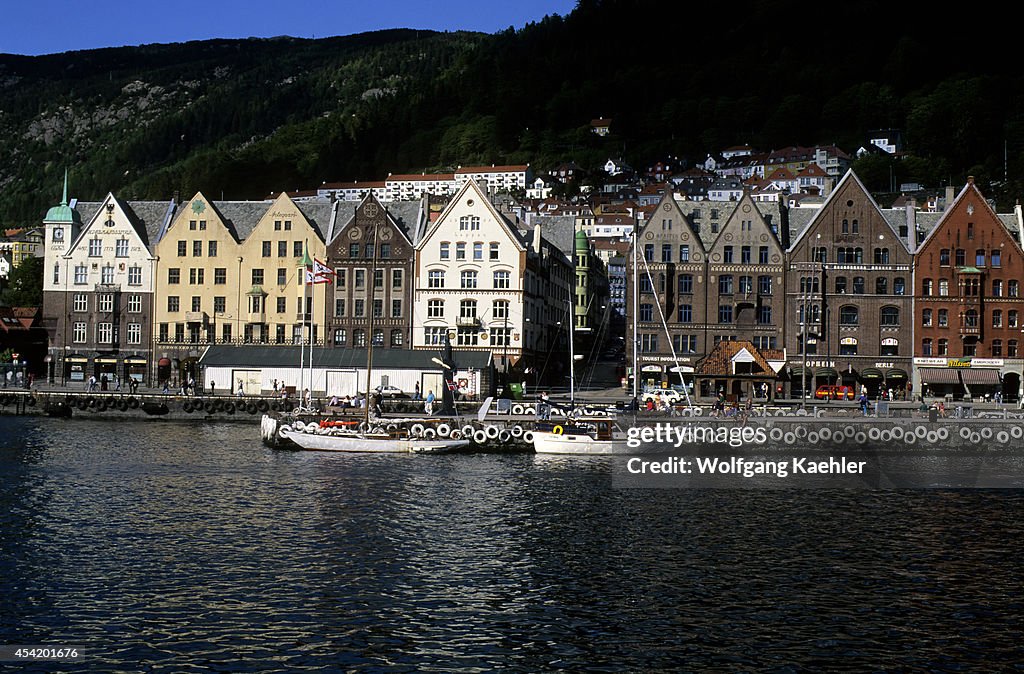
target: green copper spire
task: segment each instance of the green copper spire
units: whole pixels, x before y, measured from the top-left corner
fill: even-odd
[[[65,169],[62,198],[60,205],[50,208],[44,218],[44,222],[51,223],[76,224],[81,224],[81,218],[79,213],[68,205],[68,171]]]

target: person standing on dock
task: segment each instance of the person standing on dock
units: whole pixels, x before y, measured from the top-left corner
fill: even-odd
[[[427,415],[432,415],[433,411],[433,406],[436,398],[432,390],[428,390],[424,408]]]
[[[210,393],[211,397],[215,395],[215,383],[212,379],[210,382]]]

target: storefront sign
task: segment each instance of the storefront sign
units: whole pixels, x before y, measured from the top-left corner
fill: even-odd
[[[962,359],[951,359],[947,361],[946,366],[952,368],[971,368],[971,361]]]
[[[913,360],[914,365],[923,366],[943,367],[946,366],[947,359],[939,357],[915,357]]]
[[[1004,359],[988,358],[972,358],[971,363],[973,367],[1002,367],[1004,364]]]
[[[805,367],[829,367],[834,368],[836,363],[833,361],[814,361],[808,360],[804,362]]]
[[[891,362],[876,362],[873,367],[880,369],[891,369],[895,368],[895,364]]]

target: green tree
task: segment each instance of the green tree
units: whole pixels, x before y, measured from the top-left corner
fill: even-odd
[[[25,259],[16,267],[11,270],[9,282],[0,296],[4,302],[10,306],[40,306],[42,302],[43,272],[43,258],[30,257]]]

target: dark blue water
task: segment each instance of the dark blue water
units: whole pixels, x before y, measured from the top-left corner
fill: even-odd
[[[35,671],[172,672],[433,671],[903,670],[990,671],[1019,667],[1024,659],[1020,638],[1024,496],[1020,491],[716,490],[613,489],[607,459],[544,459],[527,455],[385,456],[274,452],[259,445],[255,426],[24,420],[6,417],[0,428],[0,644],[78,645],[88,653],[82,664],[35,665]]]

